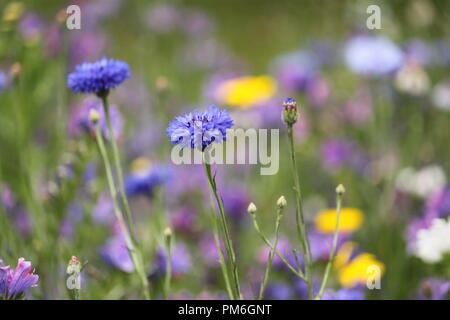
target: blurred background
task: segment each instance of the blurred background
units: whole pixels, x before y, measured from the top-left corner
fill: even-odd
[[[1,1],[0,10],[0,260],[14,267],[19,256],[31,261],[40,284],[27,292],[28,299],[68,299],[64,272],[71,255],[88,262],[82,276],[82,299],[140,299],[139,281],[115,223],[105,178],[88,119],[88,110],[99,103],[94,96],[74,95],[67,87],[67,75],[81,62],[93,62],[104,56],[128,62],[132,78],[110,94],[114,126],[126,174],[126,191],[130,198],[154,296],[161,299],[166,262],[162,231],[169,225],[174,231],[172,298],[213,299],[227,298],[210,226],[208,189],[201,165],[174,166],[170,160],[171,143],[165,128],[174,117],[196,109],[203,110],[214,104],[229,111],[237,128],[280,128],[280,169],[277,175],[260,176],[259,165],[219,165],[214,168],[235,244],[244,297],[250,299],[258,292],[269,251],[260,240],[246,212],[249,202],[255,202],[263,231],[271,238],[275,224],[277,199],[284,194],[288,204],[282,224],[279,249],[295,264],[293,249],[300,250],[295,231],[295,212],[292,173],[285,126],[281,119],[282,101],[291,96],[299,102],[300,118],[294,127],[300,178],[318,289],[329,253],[334,219],[335,188],[340,182],[347,187],[337,259],[325,297],[331,299],[446,299],[450,289],[450,189],[447,181],[450,168],[450,130],[450,2],[442,0],[382,1],[237,1],[143,1],[100,0],[92,1]],[[269,299],[305,299],[306,287],[276,258],[265,295]],[[366,289],[366,266],[374,264],[382,267],[381,290]],[[81,30],[68,30],[66,8],[73,3],[81,8]],[[382,29],[368,30],[366,23],[371,14],[365,12],[369,5],[379,5]]]

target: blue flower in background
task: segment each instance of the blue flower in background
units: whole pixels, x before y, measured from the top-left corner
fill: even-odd
[[[209,145],[214,142],[220,143],[222,140],[226,140],[226,129],[233,127],[233,121],[230,117],[228,111],[220,109],[215,106],[211,106],[207,111],[203,112],[194,111],[183,116],[176,117],[176,120],[170,123],[167,129],[167,135],[171,138],[171,143],[175,145],[180,144],[184,147],[199,148],[201,147],[202,151]]]
[[[6,90],[6,88],[8,84],[8,78],[6,74],[2,71],[0,69],[0,92],[2,92],[5,88]]]
[[[174,246],[171,251],[171,264],[172,274],[174,277],[178,277],[182,275],[187,273],[191,268],[192,264],[191,257],[188,250],[185,245],[180,243]],[[160,248],[157,253],[155,261],[156,267],[155,266],[154,276],[161,276],[165,274],[167,261],[166,249]]]
[[[324,300],[363,300],[365,295],[364,292],[363,288],[359,287],[358,288],[346,289],[342,289],[335,291],[331,289],[326,289],[322,298]]]
[[[170,170],[162,165],[152,166],[150,161],[145,158],[137,158],[131,165],[132,169],[130,174],[126,176],[125,181],[125,190],[127,195],[131,197],[139,195],[152,196],[154,192],[155,188],[165,183],[170,177]]]
[[[122,235],[116,235],[107,240],[106,244],[100,249],[100,254],[104,261],[111,266],[116,268],[124,272],[128,273],[132,273],[134,270],[134,265],[124,239]]]
[[[108,93],[110,89],[116,88],[124,81],[130,78],[130,70],[128,64],[124,62],[103,57],[102,59],[93,63],[83,63],[75,67],[75,71],[68,76],[68,87],[76,93],[94,93],[98,95],[102,95]]]
[[[393,72],[400,68],[404,59],[404,55],[398,46],[388,39],[384,37],[364,36],[358,36],[349,40],[346,45],[344,51],[344,58],[349,68],[355,73],[367,76],[382,76]]]

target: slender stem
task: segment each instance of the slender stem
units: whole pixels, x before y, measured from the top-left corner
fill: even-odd
[[[254,226],[258,234],[266,245],[272,250],[275,252],[275,253],[280,259],[296,276],[305,281],[306,281],[305,275],[302,273],[301,268],[297,271],[286,259],[278,250],[275,246],[272,245],[268,239],[263,233],[260,229],[255,215],[252,215]]]
[[[283,209],[279,207],[277,211],[277,217],[275,227],[275,238],[273,248],[271,248],[269,255],[263,280],[260,289],[259,296],[259,300],[262,300],[269,276],[275,252],[277,247],[279,236],[279,229],[282,216],[282,211]]]
[[[293,173],[295,186],[296,202],[296,222],[297,230],[300,239],[303,257],[305,264],[305,270],[306,282],[308,290],[308,298],[312,300],[312,259],[309,242],[308,240],[305,223],[302,202],[302,198],[298,173],[297,163],[295,153],[293,133],[292,125],[288,125],[288,134],[289,146],[291,155],[291,159],[293,168]]]
[[[99,125],[96,125],[96,139],[99,149],[100,154],[104,164],[109,188],[114,208],[114,212],[118,221],[123,234],[126,245],[132,259],[134,265],[143,285],[143,291],[145,299],[150,299],[149,286],[147,278],[145,274],[145,270],[142,265],[142,262],[133,240],[130,235],[130,232],[125,221],[117,199],[117,190],[114,181],[110,161],[108,157],[100,127]]]
[[[236,258],[230,234],[228,228],[224,210],[223,203],[218,193],[216,184],[211,172],[211,167],[204,158],[203,160],[209,185],[214,196],[216,200],[217,205],[219,209],[221,226],[223,230],[224,242],[227,253],[228,258],[230,262],[232,270],[232,276],[236,293],[235,294],[235,299],[240,299],[241,297],[239,280],[237,267]]]
[[[169,242],[166,246],[167,257],[166,258],[166,267],[165,280],[164,291],[165,299],[167,300],[169,297],[170,293],[171,279],[172,272],[171,253],[171,246]]]
[[[330,252],[328,262],[326,268],[321,286],[318,294],[316,297],[317,300],[320,300],[322,297],[327,284],[328,279],[332,266],[335,256],[335,254],[337,246],[339,234],[339,227],[340,219],[342,204],[342,199],[343,195],[339,192],[337,195],[337,205],[336,203],[337,210],[336,225],[333,238],[332,248]]]
[[[213,224],[213,230],[214,238],[216,245],[217,251],[219,255],[219,260],[222,272],[226,286],[227,292],[230,299],[234,299],[234,295],[231,286],[229,278],[228,269],[225,260],[220,241],[219,234],[218,220],[214,210],[213,199],[212,191],[209,189],[210,199],[210,211],[211,217]]]
[[[109,109],[109,105],[106,94],[101,97],[107,125],[112,149],[114,166],[116,171],[116,177],[118,181],[118,189],[124,209],[126,217],[131,233],[131,237],[135,240],[135,234],[136,234],[132,216],[128,200],[125,193],[123,176],[123,172],[121,166],[120,156],[112,125]]]

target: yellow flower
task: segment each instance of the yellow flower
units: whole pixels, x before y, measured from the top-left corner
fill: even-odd
[[[356,243],[348,241],[342,244],[337,253],[334,260],[333,266],[337,269],[343,266],[349,261],[355,247],[356,247]]]
[[[135,174],[140,175],[140,174],[144,175],[151,171],[152,165],[151,161],[147,158],[143,157],[139,157],[135,159],[131,162],[130,168],[132,173]]]
[[[342,208],[341,213],[339,227],[339,233],[348,233],[356,230],[360,228],[364,219],[363,213],[359,210],[354,208]],[[327,209],[320,212],[317,216],[315,220],[315,225],[318,231],[325,233],[333,233],[335,230],[337,213],[336,209]]]
[[[6,6],[3,13],[3,20],[7,22],[12,22],[18,20],[22,15],[24,11],[24,4],[20,2],[12,2]]]
[[[380,276],[384,273],[385,267],[383,263],[377,260],[375,256],[371,254],[367,253],[362,253],[349,262],[348,264],[342,267],[338,271],[338,279],[341,285],[345,287],[352,287],[358,284],[366,284],[368,279],[371,275],[370,271],[370,267],[374,266],[379,268],[381,272]]]
[[[268,76],[245,76],[228,80],[220,84],[217,90],[217,98],[223,103],[235,107],[244,109],[252,107],[259,103],[265,102],[275,94],[277,86],[275,80]]]

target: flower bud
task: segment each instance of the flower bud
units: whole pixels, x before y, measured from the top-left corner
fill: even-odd
[[[291,125],[292,125],[297,122],[298,118],[298,116],[297,103],[295,99],[291,98],[288,98],[283,102],[282,119],[286,124]]]
[[[164,236],[164,237],[166,244],[167,247],[170,247],[171,243],[172,235],[173,235],[172,231],[170,227],[166,227],[168,228],[165,228],[164,233],[163,232]]]
[[[254,203],[252,202],[251,202],[248,207],[247,212],[252,215],[256,213],[257,209]]]
[[[93,109],[90,109],[89,114],[89,118],[90,120],[94,125],[98,123],[100,116],[97,110]]]
[[[281,209],[285,207],[286,207],[287,203],[287,202],[284,196],[281,196],[277,201],[277,206]]]
[[[346,191],[344,186],[341,184],[340,184],[336,187],[336,191],[337,195],[342,196],[345,192]]]

